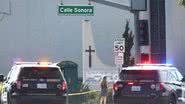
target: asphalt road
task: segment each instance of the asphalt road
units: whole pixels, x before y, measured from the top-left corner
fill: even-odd
[[[185,101],[184,103],[182,102],[177,103],[180,104],[185,104]]]

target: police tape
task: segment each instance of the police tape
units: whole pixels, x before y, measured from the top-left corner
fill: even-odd
[[[77,93],[69,93],[68,96],[72,96],[83,95],[92,93],[96,92],[100,92],[97,90],[91,90],[93,91],[89,91]]]
[[[68,96],[75,96],[88,94],[97,92],[101,92],[98,90],[93,90],[84,92],[74,93],[69,93]],[[3,85],[1,83],[0,85],[0,93],[1,93],[3,89]],[[112,87],[107,88],[110,89],[112,89]]]
[[[68,96],[75,96],[88,94],[96,92],[101,92],[98,90],[93,90],[84,92],[74,93],[69,93]],[[112,89],[112,87],[111,87],[107,89]]]

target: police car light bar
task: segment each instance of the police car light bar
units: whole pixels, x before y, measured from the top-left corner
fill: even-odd
[[[51,62],[37,62],[37,64],[42,65],[51,65],[53,63]]]
[[[49,62],[15,62],[16,65],[27,64],[34,64],[45,65],[49,65],[53,63]]]
[[[19,65],[20,64],[38,64],[38,62],[15,62],[15,64]]]
[[[139,66],[174,66],[171,64],[136,64]]]

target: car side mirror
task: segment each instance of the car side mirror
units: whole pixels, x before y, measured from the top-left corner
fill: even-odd
[[[184,82],[185,82],[185,75],[184,75],[181,81]]]
[[[0,77],[0,82],[3,82],[4,80],[4,75],[1,74]]]
[[[183,79],[180,81],[185,82],[185,78],[181,78]]]

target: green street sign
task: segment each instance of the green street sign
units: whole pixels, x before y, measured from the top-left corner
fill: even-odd
[[[74,5],[61,5],[59,6],[58,7],[58,14],[61,15],[76,15],[74,16],[82,15],[86,15],[91,16],[89,15],[94,15],[94,6],[89,5],[85,6],[79,5],[81,6],[77,5],[72,6]]]

